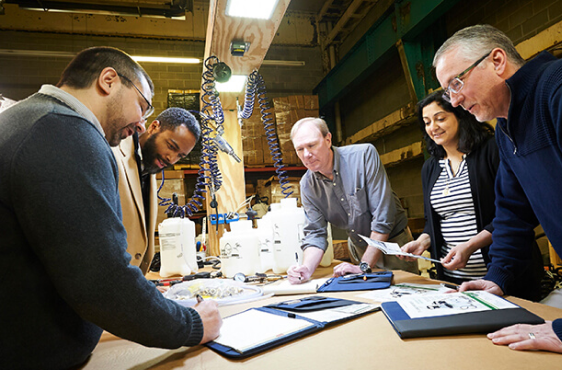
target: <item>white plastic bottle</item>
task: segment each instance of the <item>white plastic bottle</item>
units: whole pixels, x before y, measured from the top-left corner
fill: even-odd
[[[252,229],[252,221],[246,220],[241,220],[230,223],[231,231],[224,233],[220,240],[220,248],[221,270],[224,275],[229,278],[233,277],[237,273],[242,273],[246,275],[254,275],[261,267],[259,252],[260,244],[257,229]]]
[[[161,277],[168,277],[174,275],[180,275],[184,276],[192,273],[196,273],[198,269],[196,257],[195,236],[195,223],[188,218],[169,218],[160,223],[158,228],[159,234],[161,263],[160,274]]]
[[[274,257],[274,237],[273,228],[271,220],[271,215],[268,213],[263,216],[263,219],[258,219],[257,222],[258,227],[257,229],[260,242],[260,255],[261,269],[257,271],[264,273],[269,270],[272,270],[275,262]]]
[[[293,264],[302,262],[302,257],[303,253],[301,248],[302,240],[304,236],[303,232],[305,220],[305,215],[302,207],[297,207],[297,198],[286,198],[281,200],[281,208],[272,213],[272,219],[274,231],[274,248],[275,264],[273,270],[276,273],[284,273]]]

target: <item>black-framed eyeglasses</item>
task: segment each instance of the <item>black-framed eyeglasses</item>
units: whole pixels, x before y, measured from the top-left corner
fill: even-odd
[[[147,103],[147,108],[145,113],[144,113],[142,118],[147,121],[147,118],[151,116],[154,111],[154,108],[147,98],[144,95],[138,87],[127,77],[119,73],[117,73],[119,77],[120,77],[126,80],[134,87]]]
[[[490,55],[493,49],[486,54],[480,58],[471,65],[466,69],[451,80],[446,88],[443,93],[443,97],[447,102],[451,102],[450,92],[452,92],[456,94],[460,92],[464,87],[464,83],[462,79],[465,76],[473,69],[477,66],[485,59]]]

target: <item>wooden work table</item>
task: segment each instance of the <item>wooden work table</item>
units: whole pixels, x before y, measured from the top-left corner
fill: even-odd
[[[335,325],[246,359],[234,360],[223,357],[204,346],[184,347],[174,350],[150,348],[104,333],[87,364],[82,369],[86,370],[97,369],[172,369],[209,370],[242,369],[246,370],[337,369],[371,369],[400,370],[414,368],[419,370],[432,369],[478,370],[487,369],[502,370],[535,369],[562,369],[562,354],[527,351],[520,352],[511,350],[505,346],[496,346],[483,335],[461,335],[401,340],[382,312],[377,312],[343,323]],[[544,305],[510,297],[510,300],[547,320],[562,318],[562,310]],[[276,296],[248,303],[219,307],[223,317],[254,307],[299,297],[295,296]],[[401,271],[395,271],[393,283],[436,283],[428,279]],[[341,293],[321,293],[325,295],[367,301],[356,296],[365,292],[345,292]],[[319,268],[315,274],[315,278],[330,276],[333,268]]]

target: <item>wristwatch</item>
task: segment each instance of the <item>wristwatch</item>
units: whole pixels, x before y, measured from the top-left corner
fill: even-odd
[[[364,273],[368,273],[372,272],[370,265],[366,262],[361,262],[359,265],[360,270]]]

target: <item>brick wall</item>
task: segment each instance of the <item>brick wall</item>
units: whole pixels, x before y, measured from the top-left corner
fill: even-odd
[[[147,55],[177,57],[193,57],[202,59],[204,55],[204,43],[195,41],[180,41],[117,37],[92,36],[8,31],[0,31],[0,49],[53,51],[74,53],[91,46],[111,46],[119,48],[132,55]],[[271,66],[264,66],[260,71],[266,83],[268,97],[311,94],[313,89],[322,77],[320,52],[319,47],[273,46],[266,57],[267,59],[286,60],[305,60],[305,67]],[[0,55],[0,93],[9,98],[20,100],[37,91],[42,84],[56,84],[64,68],[71,59],[63,57],[21,57]],[[200,90],[202,64],[190,65],[155,63],[141,63],[153,80],[155,87],[155,94],[153,101],[157,114],[167,107],[167,93],[169,89],[190,90]]]
[[[501,30],[507,34],[515,44],[517,44],[535,35],[545,29],[562,20],[562,1],[558,0],[517,0],[507,1],[485,0],[480,0],[476,1],[461,1],[446,15],[448,35],[460,29],[470,25],[479,24],[490,24]]]
[[[475,0],[473,1],[460,1],[444,16],[448,35],[452,35],[455,31],[473,24],[488,23],[503,31],[517,44],[533,36],[556,23],[562,21],[562,0],[515,0],[507,1],[485,0]],[[342,113],[342,128],[345,138],[376,121],[395,111],[409,101],[409,97],[398,53],[396,53],[372,75],[368,77],[348,95],[340,101]],[[423,200],[421,184],[421,168],[423,164],[423,157],[386,169],[394,190],[403,201],[410,217],[423,217]],[[383,154],[421,140],[422,136],[416,123],[378,139],[374,143],[379,153]],[[341,50],[350,50],[353,46],[345,45],[345,40]]]
[[[178,57],[189,57],[202,58],[204,51],[204,42],[185,42],[162,40],[150,40],[134,38],[91,36],[5,31],[0,31],[0,49],[57,51],[75,53],[85,48],[95,46],[110,46],[118,48],[132,55],[148,55]],[[56,84],[64,68],[69,62],[71,58],[35,57],[17,57],[0,55],[0,92],[6,96],[15,99],[22,99],[38,90],[43,83]],[[154,82],[155,92],[153,103],[157,114],[167,107],[167,95],[168,89],[199,89],[201,78],[201,65],[189,65],[154,63],[141,63]]]

